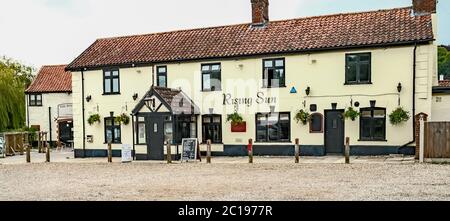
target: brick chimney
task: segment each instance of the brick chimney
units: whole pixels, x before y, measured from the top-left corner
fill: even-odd
[[[252,8],[252,21],[253,25],[262,25],[268,22],[269,20],[269,0],[251,0]]]
[[[415,16],[427,15],[431,14],[436,13],[437,4],[437,0],[413,0],[413,11]]]

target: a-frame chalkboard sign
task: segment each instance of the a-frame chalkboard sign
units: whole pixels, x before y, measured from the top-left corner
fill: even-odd
[[[183,162],[196,161],[198,156],[197,154],[198,140],[195,138],[184,138],[186,139],[182,139],[182,145],[181,162]]]

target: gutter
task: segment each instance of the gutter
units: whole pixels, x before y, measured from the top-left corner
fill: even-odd
[[[82,126],[83,144],[83,151],[82,158],[85,158],[86,156],[85,151],[86,147],[86,143],[85,126],[85,106],[84,99],[85,95],[84,90],[84,71],[81,71],[82,81]]]
[[[413,103],[412,107],[413,121],[413,140],[401,146],[401,148],[404,147],[408,146],[416,142],[416,73],[417,49],[417,41],[414,45],[413,56]]]

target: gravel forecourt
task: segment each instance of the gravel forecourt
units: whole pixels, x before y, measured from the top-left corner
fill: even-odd
[[[22,164],[5,164],[0,161],[0,200],[47,200],[94,201],[101,200],[114,201],[129,200],[133,201],[174,200],[190,201],[195,200],[205,201],[210,200],[240,201],[305,200],[342,200],[346,201],[359,200],[365,201],[372,200],[450,200],[450,165],[391,162],[357,163],[347,165],[340,163],[322,163],[312,160],[308,163],[294,164],[292,158],[255,158],[255,164],[246,164],[246,158],[221,158],[213,160],[213,164],[197,163],[177,163],[169,165],[162,162],[136,162],[125,164],[118,163],[119,159],[115,159],[116,163],[108,164],[102,160],[71,163],[67,162]]]

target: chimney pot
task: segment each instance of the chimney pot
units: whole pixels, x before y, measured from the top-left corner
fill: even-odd
[[[263,25],[268,22],[269,22],[269,0],[251,0],[252,8],[252,24],[255,25]]]
[[[437,0],[412,0],[413,2],[413,12],[415,16],[419,16],[432,14],[436,13],[437,5]]]

